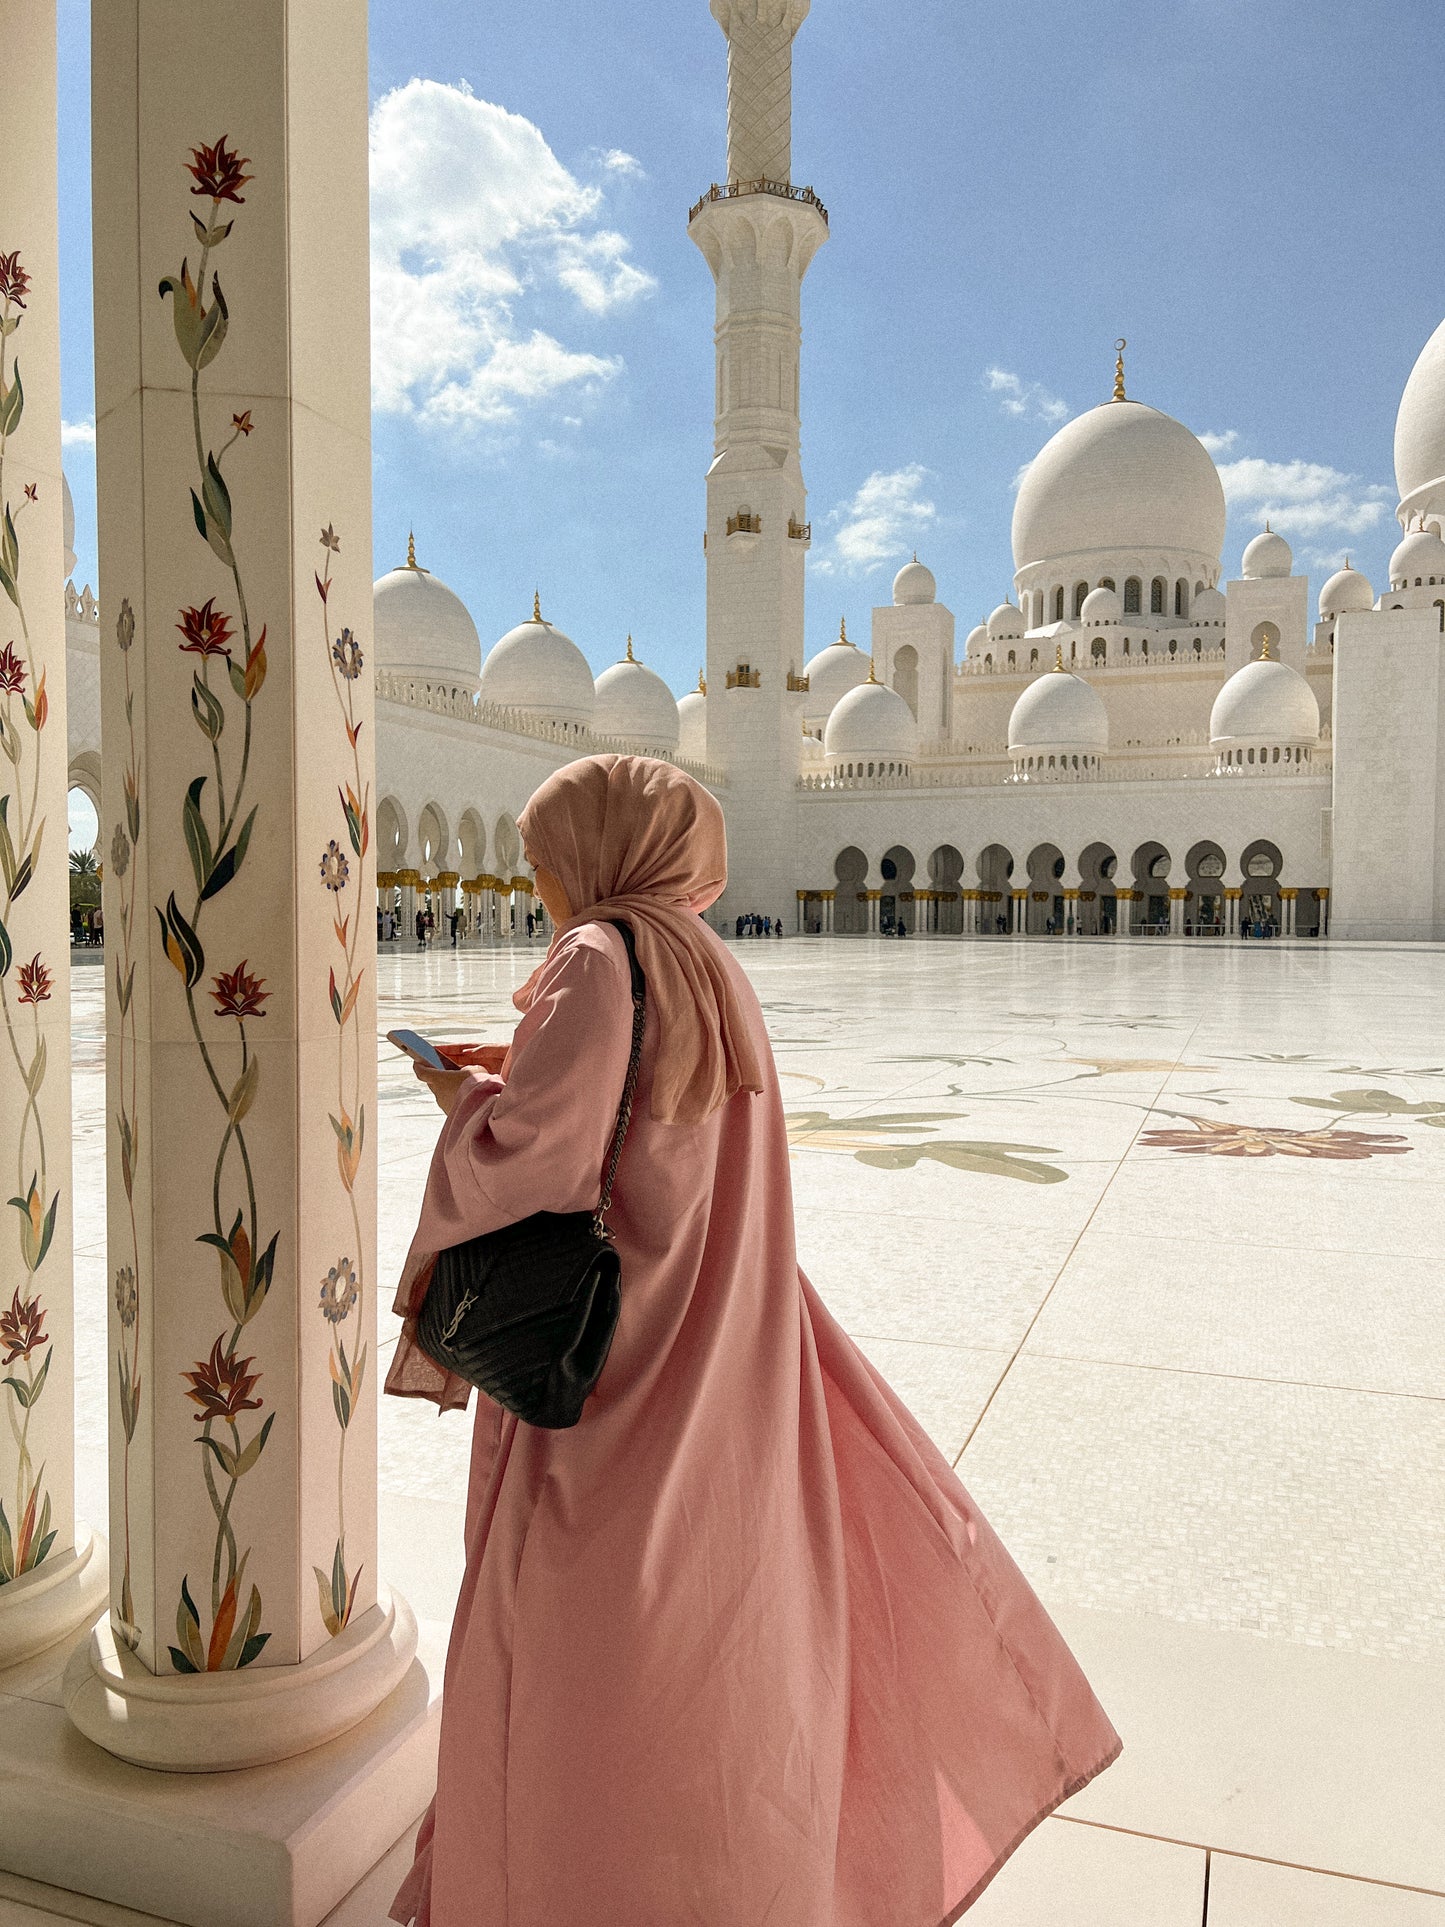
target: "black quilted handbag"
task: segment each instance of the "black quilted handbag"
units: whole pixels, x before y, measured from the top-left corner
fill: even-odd
[[[607,1359],[620,1308],[620,1262],[604,1221],[629,1123],[639,1066],[645,1016],[645,986],[629,925],[614,921],[626,945],[631,976],[633,1015],[630,1058],[599,1202],[594,1212],[539,1213],[439,1252],[417,1322],[418,1344],[439,1366],[469,1381],[525,1422],[558,1430],[576,1424]]]

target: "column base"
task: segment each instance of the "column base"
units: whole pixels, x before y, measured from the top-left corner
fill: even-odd
[[[83,1741],[67,1718],[59,1658],[48,1675],[39,1661],[0,1680],[0,1803],[7,1821],[0,1843],[0,1866],[15,1876],[187,1927],[318,1927],[422,1814],[434,1788],[447,1627],[426,1621],[419,1646],[391,1693],[349,1730],[300,1756],[243,1771],[208,1774],[144,1770]],[[409,1610],[397,1600],[394,1622],[416,1632]],[[88,1641],[78,1651],[90,1671]]]
[[[324,1745],[365,1719],[400,1683],[417,1651],[417,1623],[405,1599],[383,1590],[377,1605],[300,1664],[194,1675],[152,1674],[117,1640],[107,1616],[72,1653],[64,1674],[63,1695],[67,1716],[85,1737],[115,1756],[140,1766],[181,1773],[226,1771],[266,1765]]]
[[[69,1552],[46,1560],[38,1569],[0,1588],[0,1669],[15,1666],[74,1634],[104,1606],[108,1593],[108,1554],[105,1540],[77,1521],[75,1545]]]

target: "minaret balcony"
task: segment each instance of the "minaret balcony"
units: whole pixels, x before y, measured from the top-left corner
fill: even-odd
[[[739,663],[736,668],[726,671],[726,686],[729,690],[737,688],[757,689],[761,687],[761,672],[746,663]]]
[[[726,518],[726,533],[729,537],[739,534],[755,536],[761,534],[761,516],[746,509],[742,509]]]
[[[786,687],[790,693],[805,693],[809,691],[810,685],[810,677],[806,674],[799,674],[791,669],[787,672]]]
[[[810,186],[799,187],[788,182],[766,178],[753,180],[714,183],[691,209],[689,215],[689,225],[709,203],[756,195],[765,195],[808,205],[816,210],[826,226],[828,222],[827,209]]]
[[[810,545],[811,537],[811,522],[802,522],[790,516],[787,531],[789,539],[803,543],[805,547]]]

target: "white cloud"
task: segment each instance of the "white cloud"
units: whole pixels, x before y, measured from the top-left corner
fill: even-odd
[[[94,449],[96,441],[96,429],[93,421],[82,421],[78,422],[62,421],[61,428],[61,442],[63,448],[82,446]]]
[[[654,290],[655,279],[630,260],[626,237],[598,225],[604,193],[572,176],[531,121],[472,95],[470,88],[415,78],[379,99],[371,115],[371,202],[373,397],[376,408],[445,424],[501,422],[558,392],[594,389],[621,373],[621,359],[562,341],[556,332],[578,313],[602,316]]]
[[[1198,439],[1211,456],[1217,456],[1230,450],[1238,442],[1238,431],[1231,429],[1223,432],[1205,431],[1199,434]]]
[[[1381,525],[1390,514],[1394,490],[1323,464],[1301,460],[1273,461],[1255,457],[1242,457],[1220,465],[1219,472],[1228,507],[1269,525],[1289,537],[1325,546],[1325,553],[1314,559],[1326,560],[1345,537],[1364,535]]]
[[[611,148],[598,153],[598,161],[602,167],[622,178],[639,179],[647,179],[646,171],[636,157],[621,149]]]
[[[851,498],[831,511],[826,519],[832,532],[830,548],[811,564],[817,573],[867,575],[906,552],[936,518],[936,505],[921,493],[929,471],[916,462],[893,471],[873,471]]]
[[[1015,417],[1032,419],[1056,425],[1067,419],[1072,411],[1064,401],[1052,395],[1039,382],[1026,380],[1013,372],[991,365],[983,374],[983,384],[988,391],[997,396],[1004,412]]]

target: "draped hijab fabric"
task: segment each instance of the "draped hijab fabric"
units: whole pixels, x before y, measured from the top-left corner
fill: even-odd
[[[759,1065],[734,988],[699,918],[726,886],[727,867],[724,817],[716,798],[683,771],[653,758],[607,754],[577,760],[554,773],[534,794],[518,820],[531,862],[558,878],[573,914],[557,931],[548,954],[578,924],[621,918],[630,924],[660,1035],[650,1114],[662,1122],[698,1123],[741,1088],[757,1093],[762,1087]],[[513,997],[520,1011],[530,1008],[546,968],[544,962]]]

